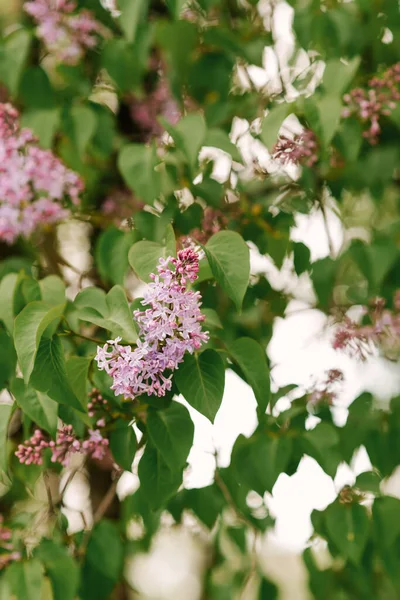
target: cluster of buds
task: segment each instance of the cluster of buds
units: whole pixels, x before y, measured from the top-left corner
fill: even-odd
[[[82,441],[78,440],[71,425],[64,425],[57,433],[56,440],[54,441],[45,436],[39,429],[35,430],[32,436],[22,444],[19,444],[17,451],[15,453],[21,463],[28,465],[34,464],[39,465],[43,465],[43,453],[49,448],[51,451],[51,462],[55,463],[59,463],[65,467],[68,466],[71,455],[75,453],[79,453],[89,455],[93,458],[98,459],[102,459],[110,442],[107,439],[103,438],[99,430],[89,430],[89,438]]]
[[[87,10],[76,11],[77,5],[73,0],[31,0],[24,3],[24,8],[37,24],[37,37],[42,40],[50,56],[58,62],[73,65],[77,65],[84,55],[86,50],[93,48],[98,44],[99,36],[104,34],[104,28],[93,16],[91,12]]]
[[[364,316],[368,316],[369,323],[364,325],[357,323],[346,316],[335,332],[333,343],[333,349],[346,351],[349,355],[365,360],[374,348],[379,348],[385,356],[390,359],[397,359],[400,354],[400,292],[396,292],[394,300],[394,306],[393,310],[385,309],[385,300],[381,298],[375,298],[371,304],[370,309],[364,308]]]
[[[4,517],[0,513],[0,571],[12,562],[20,560],[21,556],[20,552],[16,551],[13,544],[12,539],[12,530],[4,525]]]
[[[100,428],[104,427],[106,424],[106,419],[109,414],[110,407],[108,402],[100,393],[98,389],[94,388],[93,387],[89,395],[88,412],[89,417],[96,417],[96,426]]]
[[[324,404],[330,406],[333,404],[337,397],[340,390],[340,387],[344,379],[343,373],[338,369],[331,369],[326,372],[326,377],[318,386],[317,384],[308,396],[308,401],[311,406],[318,406]]]
[[[192,230],[188,236],[182,236],[180,241],[183,246],[189,246],[193,244],[193,240],[202,244],[206,244],[209,239],[216,233],[226,228],[228,224],[229,220],[226,214],[224,214],[221,210],[210,207],[206,207],[204,211],[203,218],[201,224],[201,228],[196,228]]]
[[[129,219],[137,212],[143,209],[145,205],[143,202],[136,199],[129,190],[119,188],[112,191],[105,199],[101,208],[103,214],[112,219],[116,226],[120,226],[122,222]]]
[[[344,96],[345,106],[342,113],[342,118],[357,117],[366,128],[362,135],[372,144],[377,144],[381,130],[380,122],[382,117],[390,115],[397,105],[400,99],[400,63],[396,63],[385,71],[381,76],[375,76],[369,81],[366,89],[357,87]]]
[[[300,134],[296,134],[293,138],[289,138],[283,135],[279,136],[278,140],[272,151],[272,158],[282,165],[292,164],[312,167],[318,160],[318,144],[314,133],[310,129],[306,129]]]

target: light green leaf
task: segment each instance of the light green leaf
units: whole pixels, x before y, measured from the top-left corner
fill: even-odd
[[[340,96],[347,88],[353,79],[358,69],[361,60],[358,55],[346,63],[339,59],[334,58],[327,61],[323,77],[323,85],[328,95],[336,95]]]
[[[66,363],[67,378],[74,393],[83,407],[87,407],[88,396],[87,385],[89,368],[92,361],[92,357],[71,356]]]
[[[342,101],[338,97],[329,95],[320,99],[317,105],[319,113],[322,141],[325,147],[329,146],[330,143],[338,128],[342,109]]]
[[[25,382],[28,383],[31,375],[39,345],[43,334],[47,327],[54,321],[60,319],[63,313],[65,305],[62,304],[52,307],[43,302],[36,301],[29,304],[21,311],[15,320],[14,338],[17,355],[20,366]]]
[[[154,146],[147,146],[139,144],[130,144],[123,147],[120,152],[118,158],[118,167],[127,185],[135,192],[136,196],[145,202],[151,204],[158,198],[161,190],[161,179],[160,175],[155,169],[158,162],[156,151]]]
[[[7,580],[9,583],[11,589],[17,600],[38,600],[41,596],[41,592],[44,579],[44,571],[42,563],[38,559],[33,559],[12,563],[7,570]]]
[[[270,381],[269,370],[266,358],[266,353],[259,343],[251,338],[244,337],[238,339],[228,347],[229,352],[233,359],[239,366],[243,373],[248,383],[253,389],[261,414],[265,413],[270,397]]]
[[[263,143],[270,152],[278,139],[278,134],[283,122],[288,115],[288,105],[285,103],[274,106],[264,118],[262,125],[261,135],[260,136]]]
[[[356,565],[360,563],[369,535],[370,521],[367,515],[366,508],[357,504],[352,504],[344,505],[336,501],[328,507],[324,513],[324,519],[328,535],[328,541],[333,543],[343,558],[349,560]]]
[[[8,431],[8,427],[13,407],[9,404],[0,404],[0,483],[8,483],[8,453],[7,449]]]
[[[140,22],[146,18],[149,3],[148,0],[135,0],[133,3],[132,0],[118,0],[118,9],[122,12],[118,20],[118,21],[123,32],[125,39],[129,42],[133,42],[135,41],[137,29]]]
[[[218,148],[232,156],[233,161],[242,162],[242,156],[239,150],[236,145],[232,143],[228,134],[224,130],[216,128],[212,128],[207,131],[205,139],[203,145]]]
[[[123,420],[118,420],[115,424],[115,429],[111,432],[110,439],[110,448],[116,463],[120,465],[125,471],[131,471],[133,461],[137,447],[137,441],[135,433],[132,426]]]
[[[99,235],[96,246],[95,253],[97,266],[103,280],[115,284],[123,285],[125,277],[129,267],[128,256],[129,251],[136,238],[135,232],[124,232],[111,226]]]
[[[375,537],[380,547],[387,549],[392,549],[394,544],[400,535],[400,502],[399,498],[386,496],[380,498],[376,498],[373,504],[372,512]]]
[[[263,432],[258,432],[249,438],[240,435],[235,444],[232,453],[231,465],[235,471],[238,482],[245,486],[250,490],[254,490],[262,496],[267,491],[271,493],[273,488],[280,473],[284,471],[290,459],[292,448],[292,442],[290,438],[286,437],[273,437]]]
[[[198,161],[198,156],[206,135],[206,124],[204,118],[201,114],[197,114],[191,113],[182,118],[175,127],[170,127],[169,131],[175,141],[176,147],[182,151],[192,168],[194,169]]]
[[[77,397],[74,393],[68,380],[63,349],[59,337],[54,336],[51,338],[42,338],[36,356],[34,367],[31,376],[30,381],[33,387],[37,390],[45,393],[53,400],[60,404],[64,404],[84,413],[85,409],[81,404]]]
[[[217,329],[221,329],[224,327],[223,326],[219,317],[216,311],[212,309],[206,308],[202,308],[201,312],[205,315],[204,327],[206,328],[208,327]]]
[[[0,82],[6,85],[12,96],[16,96],[22,72],[27,59],[31,43],[32,37],[30,33],[25,29],[19,28],[13,31],[4,41],[0,47]]]
[[[80,570],[78,565],[69,553],[66,547],[61,546],[55,543],[51,540],[46,539],[42,541],[38,549],[38,557],[42,560],[50,579],[53,592],[53,600],[73,600],[76,596],[78,589],[80,577]]]
[[[151,409],[148,411],[146,423],[148,434],[153,444],[161,454],[164,460],[172,470],[185,466],[186,460],[193,443],[194,429],[194,425],[186,408],[181,404],[174,401],[166,410],[155,410]]]
[[[114,286],[105,297],[106,307],[98,302],[95,309],[90,306],[83,307],[79,310],[78,315],[79,319],[90,322],[110,331],[114,335],[119,336],[128,342],[134,342],[137,338],[137,333],[134,325],[133,316],[131,311],[124,291],[121,286]],[[91,292],[85,299],[99,296],[97,292]],[[82,296],[78,301],[78,305],[82,305],[84,301]],[[99,310],[103,310],[102,315]]]
[[[8,386],[15,374],[17,358],[12,339],[10,335],[3,327],[0,322],[0,391]]]
[[[41,148],[50,149],[60,121],[60,111],[58,107],[53,108],[32,108],[24,112],[21,118],[21,125],[32,130],[39,140]]]
[[[77,148],[79,155],[83,156],[89,143],[95,134],[97,126],[97,117],[95,112],[87,106],[75,106],[71,108],[70,114],[72,125],[72,130],[71,134]]]
[[[9,273],[2,278],[0,282],[0,319],[4,324],[9,332],[13,335],[14,327],[14,296],[16,287],[20,277],[15,273]]]
[[[204,248],[210,267],[215,278],[227,294],[234,302],[239,311],[241,308],[243,299],[249,282],[250,268],[249,248],[243,239],[238,233],[231,231],[221,231],[211,237]]]
[[[155,448],[151,444],[147,443],[144,453],[139,463],[138,474],[142,493],[153,510],[161,508],[167,501],[178,489],[182,482],[182,469],[171,470],[163,458],[162,454]]]
[[[43,279],[39,282],[41,293],[41,298],[44,302],[53,306],[62,305],[65,301],[65,291],[66,289],[65,284],[61,278],[55,275],[49,275]]]
[[[150,282],[150,273],[157,273],[157,268],[160,258],[166,258],[169,256],[176,257],[176,243],[173,229],[171,225],[167,225],[165,240],[163,244],[144,240],[136,243],[130,249],[128,257],[130,264],[140,279],[146,282]]]
[[[190,405],[213,422],[222,401],[225,384],[225,371],[224,364],[218,353],[213,350],[207,350],[198,355],[193,355],[187,354],[183,363],[176,372],[175,380],[180,391]]]
[[[14,380],[11,390],[16,400],[17,404],[28,417],[41,428],[45,430],[55,438],[57,428],[58,410],[58,405],[45,394],[41,392],[38,392],[31,387],[25,385],[24,380],[19,378]]]

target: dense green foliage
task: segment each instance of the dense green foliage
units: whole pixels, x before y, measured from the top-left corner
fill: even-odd
[[[400,12],[397,0],[293,0],[295,41],[287,64],[281,68],[278,84],[261,86],[252,80],[250,65],[263,66],[264,47],[277,50],[273,17],[282,3],[227,0],[117,0],[121,15],[113,17],[97,0],[80,0],[77,7],[90,9],[105,29],[96,44],[75,65],[52,61],[29,16],[21,11],[5,16],[0,51],[0,98],[19,109],[23,126],[33,130],[42,148],[51,150],[84,181],[85,189],[70,219],[84,224],[93,263],[83,272],[70,265],[55,225],[39,229],[28,239],[19,238],[12,244],[0,243],[0,385],[6,403],[0,404],[0,506],[17,560],[1,559],[12,551],[1,541],[0,599],[98,600],[125,597],[124,561],[139,551],[148,551],[165,511],[179,524],[188,510],[209,533],[210,555],[204,579],[204,598],[219,600],[252,596],[253,591],[262,600],[278,598],[278,590],[262,573],[254,554],[257,540],[274,525],[265,501],[281,473],[294,474],[303,456],[312,456],[330,477],[364,445],[374,470],[358,477],[354,487],[345,487],[325,510],[312,512],[314,535],[303,555],[309,575],[310,594],[317,600],[394,600],[400,597],[400,499],[383,495],[379,484],[400,465],[400,402],[394,397],[387,411],[377,406],[372,396],[365,393],[351,403],[345,425],[338,426],[334,417],[335,398],[328,386],[315,395],[271,386],[266,350],[275,322],[296,294],[277,291],[265,276],[250,273],[250,252],[269,256],[277,268],[290,265],[293,277],[309,277],[315,292],[312,306],[340,322],[350,306],[375,304],[351,330],[358,355],[373,343],[385,360],[399,361],[400,351],[396,291],[400,289],[399,100],[379,117],[380,132],[375,140],[363,135],[370,125],[355,110],[348,116],[346,95],[356,88],[369,89],[371,78],[383,76],[400,57]],[[139,334],[132,314],[161,257],[175,256],[186,235],[202,246],[199,276],[192,288],[201,292],[209,339],[174,372],[172,388],[164,397],[142,396],[133,400],[113,395],[110,378],[94,362],[97,347],[118,336],[133,347]],[[97,425],[89,406],[94,392],[106,400],[104,436],[110,442],[107,459],[86,458],[95,521],[74,534],[69,529],[59,485],[62,467],[45,452],[42,466],[20,464],[14,452],[37,428],[54,441],[60,422],[71,426],[80,441]],[[201,489],[186,489],[181,485],[195,429],[187,409],[175,399],[180,393],[190,405],[213,423],[223,398],[226,369],[231,369],[252,387],[257,403],[258,426],[250,437],[238,436],[228,468],[216,467],[214,483]],[[297,215],[322,215],[329,239],[329,213],[339,215],[345,235],[341,250],[312,263],[308,246],[290,239]],[[261,146],[275,153],[282,123],[291,114],[313,136],[311,160],[300,157],[294,170],[267,167],[262,158]],[[119,477],[133,466],[141,484],[119,504],[114,495]],[[238,118],[248,121],[256,150],[251,161],[238,135],[231,135]],[[50,502],[44,514],[23,508],[39,484],[45,484]],[[318,537],[325,539],[333,561],[321,571],[312,546]],[[381,331],[377,331],[377,296],[384,299],[388,313]],[[225,180],[215,172],[221,154],[230,164]],[[128,529],[132,520],[142,523],[142,537],[132,540]],[[291,391],[290,408],[279,412],[272,407]],[[231,564],[226,539],[239,550],[240,558]],[[166,86],[167,99],[155,100],[160,82]],[[310,413],[320,420],[312,430],[305,427]],[[251,491],[260,499],[257,510],[247,500]],[[179,117],[171,119],[170,104]]]

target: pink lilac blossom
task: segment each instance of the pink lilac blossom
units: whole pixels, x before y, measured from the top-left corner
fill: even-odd
[[[21,553],[15,550],[14,545],[12,541],[12,530],[4,525],[4,517],[0,513],[0,570],[4,569],[8,565],[12,562],[16,561],[21,559]]]
[[[199,267],[198,254],[188,247],[178,252],[178,258],[159,259],[158,274],[151,274],[153,282],[149,284],[144,294],[142,305],[147,308],[143,311],[137,310],[133,313],[138,323],[140,337],[134,350],[129,346],[119,344],[121,338],[109,341],[102,348],[98,347],[96,359],[99,370],[105,370],[114,380],[111,388],[116,395],[122,395],[126,398],[133,399],[143,394],[161,396],[171,389],[172,384],[170,372],[175,370],[182,361],[186,352],[192,353],[208,340],[208,332],[202,331],[201,324],[205,318],[200,309],[201,297],[199,292],[188,289],[188,283],[196,280]]]
[[[365,360],[375,347],[380,349],[387,358],[392,359],[397,359],[400,354],[400,293],[396,292],[394,300],[394,310],[384,309],[385,301],[381,298],[377,298],[373,301],[371,310],[364,308],[364,314],[368,315],[370,323],[365,325],[359,324],[352,320],[346,316],[336,331],[333,340],[333,348],[337,350],[341,350],[346,352],[350,355]]]
[[[49,54],[60,63],[75,65],[81,60],[87,49],[95,48],[104,27],[95,19],[90,11],[86,10],[76,12],[77,4],[72,0],[31,0],[24,3],[24,9],[33,19],[37,25],[37,35],[43,42]]]
[[[345,106],[342,112],[342,118],[357,117],[366,128],[362,135],[373,145],[378,142],[381,131],[381,127],[380,122],[383,116],[388,116],[396,107],[400,99],[400,63],[396,63],[385,71],[380,77],[376,76],[369,80],[367,88],[355,88],[343,97]]]
[[[18,111],[9,104],[0,104],[0,240],[8,244],[13,244],[19,236],[29,238],[35,230],[45,225],[56,223],[70,216],[70,210],[63,205],[65,201],[74,204],[79,204],[79,195],[83,189],[83,183],[77,174],[66,168],[63,164],[51,151],[40,148],[31,130],[20,128]]]
[[[71,425],[64,425],[57,433],[55,441],[49,439],[41,430],[37,429],[30,438],[20,445],[15,453],[21,463],[28,465],[32,464],[39,465],[43,465],[43,453],[48,447],[51,451],[51,462],[60,464],[66,467],[69,463],[72,454],[79,453],[89,455],[93,458],[100,460],[104,457],[109,441],[102,436],[99,430],[89,430],[89,438],[82,441],[78,440]]]
[[[272,151],[272,158],[278,161],[280,164],[285,165],[289,163],[304,165],[311,168],[318,160],[318,146],[316,138],[313,132],[306,128],[301,134],[297,134],[291,139],[283,135],[279,137],[277,142]]]

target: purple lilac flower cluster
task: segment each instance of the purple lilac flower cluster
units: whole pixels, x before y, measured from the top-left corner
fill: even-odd
[[[394,300],[394,310],[385,309],[385,300],[381,298],[374,299],[371,310],[364,308],[364,314],[368,315],[370,323],[365,325],[359,324],[346,316],[335,332],[333,342],[333,349],[342,350],[346,352],[351,356],[357,357],[363,360],[370,354],[374,347],[378,347],[384,354],[388,358],[398,359],[400,352],[400,292],[396,292]]]
[[[37,25],[37,36],[43,41],[49,54],[59,62],[75,66],[82,58],[86,50],[95,47],[98,42],[98,37],[102,32],[103,26],[95,19],[90,11],[86,10],[76,11],[76,3],[71,0],[30,0],[24,4],[25,11],[33,18]]]
[[[31,437],[22,444],[19,444],[17,451],[15,453],[21,463],[28,465],[43,465],[43,453],[49,447],[51,451],[51,462],[55,463],[59,463],[64,466],[68,466],[71,455],[75,453],[80,453],[90,455],[93,459],[101,460],[104,456],[109,443],[107,439],[103,438],[99,430],[89,430],[89,437],[85,440],[81,441],[77,439],[75,434],[71,425],[65,425],[57,431],[56,441],[50,440],[41,430],[36,429]]]
[[[20,128],[17,110],[9,104],[0,104],[0,241],[12,244],[20,236],[28,238],[39,226],[56,223],[69,216],[70,211],[61,204],[67,198],[74,204],[79,204],[79,195],[83,189],[83,184],[78,175],[66,168],[63,164],[51,151],[41,149],[31,130]]]
[[[380,121],[383,116],[388,116],[396,107],[400,99],[400,63],[396,63],[385,71],[380,77],[375,76],[368,83],[367,89],[360,88],[356,88],[344,96],[345,107],[342,113],[342,117],[347,118],[357,116],[366,127],[363,136],[372,144],[377,144],[381,130]]]
[[[296,134],[293,138],[289,138],[283,135],[279,136],[278,140],[272,151],[272,157],[283,165],[290,163],[304,165],[311,168],[318,160],[318,146],[316,138],[313,132],[306,128],[301,134]]]
[[[317,406],[323,404],[332,405],[336,399],[342,383],[344,379],[344,376],[342,371],[338,369],[331,369],[326,372],[326,377],[319,385],[315,385],[313,389],[308,396],[309,403],[313,406]]]
[[[129,346],[123,346],[119,344],[121,338],[117,338],[98,348],[96,359],[99,369],[106,371],[114,380],[111,387],[115,394],[133,399],[144,394],[162,397],[172,386],[172,375],[164,372],[174,371],[182,361],[186,352],[192,353],[208,340],[208,333],[203,331],[201,325],[205,317],[200,311],[201,297],[199,292],[187,289],[188,283],[197,280],[199,265],[198,254],[189,247],[178,252],[178,258],[159,259],[158,275],[151,274],[152,281],[145,291],[142,305],[150,307],[143,311],[137,310],[133,313],[139,325],[139,333],[140,337],[134,350]]]
[[[4,525],[4,517],[0,513],[0,571],[12,562],[16,561],[21,559],[21,553],[15,550],[14,545],[12,541],[12,530]]]
[[[173,98],[166,80],[162,77],[155,88],[142,99],[137,98],[133,98],[130,107],[132,119],[147,133],[148,138],[159,137],[163,133],[164,129],[158,121],[158,117],[163,116],[172,126],[178,122],[180,115],[179,107]]]

